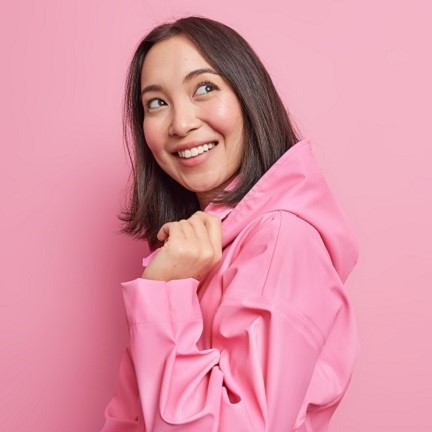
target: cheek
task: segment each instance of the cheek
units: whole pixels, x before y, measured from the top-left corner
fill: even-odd
[[[225,102],[220,100],[215,100],[215,103],[209,109],[208,114],[209,122],[215,130],[227,137],[232,134],[241,133],[243,125],[241,109],[235,101],[229,101]]]

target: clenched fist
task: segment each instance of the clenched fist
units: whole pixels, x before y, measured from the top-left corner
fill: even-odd
[[[163,246],[145,269],[142,278],[147,279],[167,281],[175,279],[193,278],[200,280],[220,261],[222,254],[222,236],[221,221],[218,217],[210,215],[199,210],[188,219],[164,224],[157,235],[158,240],[165,241]]]

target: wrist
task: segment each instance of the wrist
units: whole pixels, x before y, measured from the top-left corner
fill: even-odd
[[[168,278],[165,278],[159,275],[152,274],[152,272],[147,269],[145,269],[141,277],[143,279],[158,281],[162,281],[167,282],[171,279]]]

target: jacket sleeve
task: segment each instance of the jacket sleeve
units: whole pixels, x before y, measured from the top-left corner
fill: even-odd
[[[100,432],[147,432],[144,425],[135,372],[130,353],[129,345],[125,350],[121,361],[117,381],[115,394],[105,409],[105,424]]]
[[[212,288],[219,283],[223,294],[212,323],[210,349],[199,349],[197,344],[203,332],[203,321],[197,295],[198,282],[193,278],[165,282],[137,279],[123,284],[123,293],[130,332],[131,355],[135,369],[146,431],[222,431],[294,431],[298,426],[299,413],[327,334],[342,302],[340,293],[342,285],[319,234],[311,225],[287,212],[273,212],[271,216],[244,235],[243,240],[230,248],[230,265],[219,273],[218,280],[212,280]]]

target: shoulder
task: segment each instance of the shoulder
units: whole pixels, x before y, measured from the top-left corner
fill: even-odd
[[[248,290],[255,291],[255,294],[262,295],[267,291],[270,297],[274,296],[275,292],[268,292],[264,287],[270,283],[278,285],[289,277],[296,275],[300,272],[307,273],[318,266],[318,261],[328,260],[328,254],[320,235],[316,229],[310,224],[296,215],[286,211],[272,211],[259,216],[244,228],[237,238],[229,254],[227,264],[228,274],[236,274],[247,279]]]
[[[250,246],[257,246],[261,244],[275,247],[282,242],[284,247],[290,245],[294,247],[301,244],[310,243],[317,245],[324,246],[320,235],[315,227],[303,219],[291,212],[280,210],[275,210],[261,215],[245,227],[239,235],[237,240],[241,244],[242,248]]]
[[[332,263],[330,255],[317,229],[305,220],[292,213],[285,211],[274,211],[261,216],[248,228],[247,237],[237,249],[237,257],[228,265],[224,276],[225,288],[224,292],[242,304],[252,299],[272,307],[285,317],[295,315],[310,328],[320,327],[318,334],[327,334],[341,305],[347,303],[342,283]]]

